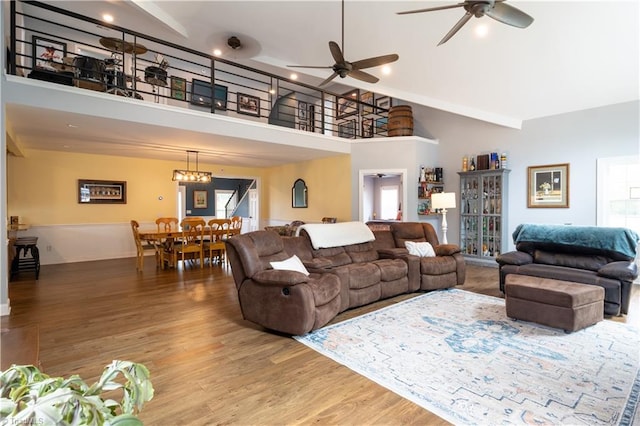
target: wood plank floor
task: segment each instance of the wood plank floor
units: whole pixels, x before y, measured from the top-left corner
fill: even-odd
[[[147,257],[143,273],[136,273],[135,258],[43,266],[37,283],[31,273],[23,273],[8,285],[12,314],[1,318],[2,328],[37,325],[40,331],[40,359],[45,372],[53,376],[79,375],[92,384],[101,374],[103,367],[116,358],[144,363],[150,369],[156,393],[153,400],[145,406],[140,418],[148,425],[208,425],[213,424],[260,425],[309,424],[369,425],[404,424],[436,425],[447,424],[444,420],[287,337],[268,332],[242,319],[230,270],[221,267],[156,270],[153,260]],[[499,297],[497,269],[468,265],[466,284],[459,288]],[[402,296],[343,313],[334,320],[339,321],[415,295]],[[631,315],[613,319],[640,325],[640,292],[635,285]]]

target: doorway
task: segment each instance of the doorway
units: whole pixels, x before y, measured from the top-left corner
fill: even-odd
[[[359,220],[365,222],[375,220],[401,220],[405,217],[404,210],[406,208],[408,195],[406,185],[407,169],[371,169],[371,170],[359,170]]]

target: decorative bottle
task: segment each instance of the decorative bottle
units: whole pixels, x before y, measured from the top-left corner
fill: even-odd
[[[468,160],[466,156],[463,157],[462,166],[462,170],[463,172],[467,172],[468,170]]]
[[[472,157],[471,156],[471,160],[469,168],[470,171],[475,171],[476,167],[474,158]]]
[[[500,168],[505,169],[507,168],[507,157],[506,153],[502,153],[500,159]]]

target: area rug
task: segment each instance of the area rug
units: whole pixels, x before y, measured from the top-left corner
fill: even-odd
[[[526,322],[510,320],[505,315],[504,300],[455,289],[428,293],[358,317],[320,329],[294,339],[453,423],[463,425],[533,424],[584,425],[640,425],[638,410],[640,395],[640,330],[625,324],[607,320],[582,330],[572,333]]]

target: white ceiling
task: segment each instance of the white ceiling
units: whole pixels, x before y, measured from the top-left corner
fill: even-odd
[[[345,58],[350,61],[392,53],[399,53],[400,59],[392,65],[392,75],[382,75],[378,67],[367,70],[381,79],[379,83],[372,85],[348,78],[336,82],[389,95],[393,97],[510,127],[520,128],[525,120],[639,99],[640,33],[640,4],[637,0],[617,1],[509,1],[510,5],[519,8],[536,19],[530,27],[521,29],[502,24],[487,17],[472,20],[444,45],[435,46],[464,13],[460,8],[420,14],[400,16],[396,12],[455,3],[455,1],[405,1],[345,0]],[[286,76],[292,71],[286,64],[317,65],[333,65],[327,41],[341,42],[341,2],[336,0],[260,1],[214,1],[124,0],[120,1],[48,1],[44,2],[97,19],[107,12],[116,17],[113,24],[210,54],[215,47],[223,47],[229,35],[237,35],[246,45],[245,51],[225,52],[228,58]],[[330,74],[330,70],[297,69],[301,81],[316,85]],[[473,30],[477,24],[487,24],[489,33],[484,39],[476,37]]]

